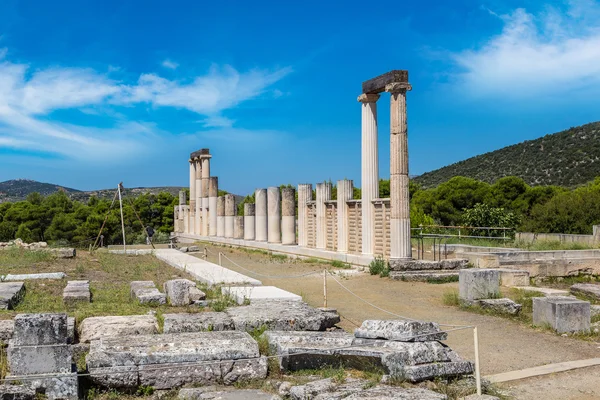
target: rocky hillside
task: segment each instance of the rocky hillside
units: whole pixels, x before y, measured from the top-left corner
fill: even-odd
[[[33,192],[37,192],[43,195],[48,195],[59,191],[63,191],[71,195],[77,193],[82,193],[75,189],[64,187],[57,185],[48,183],[44,183],[26,179],[16,179],[3,182],[0,182],[0,202],[16,201],[24,199],[29,194]]]
[[[570,187],[585,183],[600,175],[600,121],[589,124],[573,128],[483,154],[418,176],[414,180],[426,187],[433,187],[455,176],[464,176],[492,183],[503,176],[519,176],[531,185],[557,185]]]

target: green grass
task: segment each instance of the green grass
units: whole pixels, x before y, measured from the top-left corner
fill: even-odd
[[[376,256],[374,260],[372,260],[368,267],[371,275],[380,275],[380,277],[385,277],[389,276],[389,268],[388,264],[384,258],[380,256]]]
[[[335,268],[342,269],[350,269],[352,268],[350,264],[338,260],[334,260],[330,262],[330,265]]]
[[[443,294],[443,296],[442,300],[444,305],[451,306],[457,306],[457,308],[460,304],[459,294],[458,290],[454,289],[450,290],[446,290]]]
[[[598,247],[596,246],[591,246],[586,244],[573,242],[547,241],[549,240],[537,240],[532,242],[528,241],[523,241],[515,240],[512,245],[519,248],[524,249],[531,251],[538,251],[561,250],[578,250],[593,249]]]
[[[459,280],[459,276],[455,275],[448,275],[450,276],[431,277],[427,278],[425,282],[432,284],[443,284],[447,283],[458,282]]]

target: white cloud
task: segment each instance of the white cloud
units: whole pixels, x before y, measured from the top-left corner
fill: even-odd
[[[169,69],[173,69],[173,70],[178,68],[179,64],[175,62],[168,59],[166,59],[160,64],[164,67]]]
[[[504,26],[500,34],[492,37],[480,48],[466,50],[453,54],[452,58],[461,71],[454,77],[457,83],[470,94],[481,96],[529,97],[551,93],[562,93],[574,90],[594,88],[600,90],[600,9],[600,4],[594,1],[574,1],[568,4],[566,12],[549,6],[544,11],[534,14],[520,8],[509,14],[497,16],[503,21]]]
[[[221,67],[213,66],[207,75],[195,77],[189,82],[169,80],[154,74],[142,74],[136,83],[129,84],[111,79],[106,75],[90,69],[53,67],[34,71],[29,65],[0,61],[0,147],[6,147],[54,153],[71,158],[89,161],[120,159],[134,153],[140,154],[147,150],[150,142],[162,142],[157,128],[150,124],[126,121],[126,116],[114,109],[118,106],[147,103],[155,107],[171,107],[189,110],[204,117],[202,121],[205,127],[218,128],[231,128],[234,121],[222,116],[223,111],[234,108],[240,103],[259,96],[270,86],[289,73],[289,69],[270,71],[257,70],[241,73],[229,66]],[[55,110],[79,108],[85,115],[101,115],[112,120],[113,126],[109,128],[95,128],[70,124],[53,118],[50,114]],[[115,67],[108,67],[109,72],[115,71]]]

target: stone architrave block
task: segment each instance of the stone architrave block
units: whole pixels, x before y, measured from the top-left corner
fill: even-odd
[[[14,320],[14,330],[11,342],[11,346],[30,346],[43,345],[68,344],[68,320],[67,314],[18,314]]]
[[[164,283],[164,290],[167,297],[171,306],[186,306],[191,303],[190,294],[190,288],[196,286],[195,283],[187,279],[173,279],[175,280],[170,280]]]
[[[0,309],[12,309],[20,302],[23,297],[25,293],[25,286],[23,282],[0,282]]]
[[[401,320],[365,320],[360,327],[355,330],[355,337],[359,338],[376,339],[383,339],[399,341],[417,341],[419,342],[437,340],[447,340],[447,333],[441,331],[439,325],[434,322],[411,321]]]
[[[571,285],[570,292],[575,295],[582,295],[595,300],[600,300],[600,284],[595,284],[581,283],[579,284]]]
[[[178,333],[191,332],[214,331],[221,331],[236,330],[232,319],[225,312],[200,312],[202,313],[184,314],[164,314],[163,333]]]
[[[154,315],[132,315],[130,316],[119,316],[91,317],[84,319],[79,325],[79,338],[81,343],[87,343],[93,340],[104,338],[119,337],[125,336],[154,334],[158,333],[158,324]]]
[[[14,346],[10,345],[7,349],[8,363],[9,361],[11,375],[33,375],[55,373],[71,373],[72,355],[70,345],[64,344],[65,345],[39,346]]]
[[[500,293],[499,288],[500,278],[499,271],[495,269],[486,269],[473,268],[469,269],[463,269],[459,271],[459,298],[464,301],[470,301],[482,299],[497,298]]]
[[[570,297],[555,296],[557,297],[537,297],[533,298],[533,324],[539,326],[547,325],[551,327],[558,333],[586,332],[590,330],[590,302],[580,300]]]

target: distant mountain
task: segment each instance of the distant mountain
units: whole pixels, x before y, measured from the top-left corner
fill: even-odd
[[[426,187],[434,187],[456,176],[464,176],[492,183],[501,177],[510,176],[519,176],[531,185],[557,185],[570,187],[586,183],[600,175],[600,121],[588,124],[545,136],[534,140],[527,141],[474,157],[418,176],[414,180]]]

